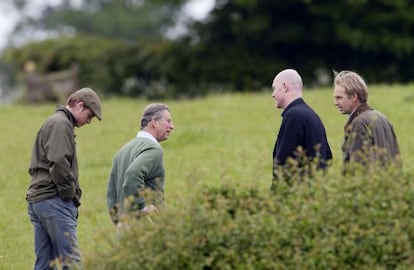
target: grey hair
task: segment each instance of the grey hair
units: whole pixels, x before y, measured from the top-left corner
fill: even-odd
[[[168,106],[164,104],[160,103],[154,103],[149,105],[144,109],[141,120],[141,130],[145,128],[152,119],[158,120],[159,119],[162,117],[162,112],[166,110],[170,112],[170,110]]]

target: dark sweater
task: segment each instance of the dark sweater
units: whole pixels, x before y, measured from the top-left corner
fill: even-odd
[[[285,165],[288,158],[290,157],[294,159],[302,158],[297,151],[299,146],[302,148],[306,157],[311,160],[316,156],[320,157],[318,165],[318,168],[326,168],[326,162],[332,159],[332,153],[328,143],[324,126],[318,115],[306,104],[302,98],[298,98],[289,104],[285,109],[282,114],[283,119],[281,125],[274,148],[273,155],[273,174],[275,178],[275,170]],[[300,164],[298,165],[302,166],[305,164]]]

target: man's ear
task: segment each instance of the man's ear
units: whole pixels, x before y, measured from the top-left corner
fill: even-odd
[[[289,89],[288,90],[288,86],[287,83],[283,82],[282,84],[282,88],[284,93],[287,93]]]
[[[158,125],[158,121],[154,118],[152,118],[150,122],[148,123],[154,127],[157,127]]]
[[[357,101],[359,98],[357,93],[354,93],[351,97],[351,98],[353,101]]]
[[[80,109],[84,110],[81,108],[86,108],[85,104],[83,103],[85,102],[80,101],[76,103],[75,106],[78,110],[82,110]]]

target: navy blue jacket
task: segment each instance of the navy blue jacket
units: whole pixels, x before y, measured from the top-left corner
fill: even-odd
[[[326,167],[326,162],[332,159],[332,153],[328,143],[324,126],[321,120],[314,110],[307,105],[302,98],[298,98],[289,104],[282,113],[282,121],[281,125],[274,148],[273,155],[273,174],[275,179],[275,168],[285,165],[287,159],[290,157],[297,159],[297,151],[299,146],[301,146],[308,160],[312,160],[317,154],[320,158],[318,167],[322,169]]]

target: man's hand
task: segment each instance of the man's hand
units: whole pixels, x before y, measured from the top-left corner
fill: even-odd
[[[154,214],[158,212],[158,208],[151,204],[152,205],[149,205],[145,207],[141,210],[144,214]]]
[[[112,221],[115,225],[117,224],[119,220],[118,219],[118,206],[116,205],[109,211],[110,217]]]

